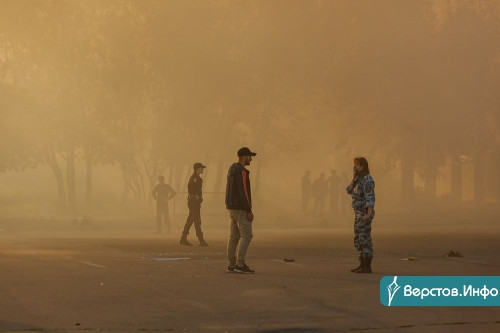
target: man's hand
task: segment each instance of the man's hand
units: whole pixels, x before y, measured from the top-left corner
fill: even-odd
[[[369,219],[373,212],[373,206],[372,208],[371,206],[367,208],[367,212],[363,215],[362,220],[365,221]]]
[[[254,219],[254,214],[251,212],[247,212],[247,218],[249,222],[252,222]]]

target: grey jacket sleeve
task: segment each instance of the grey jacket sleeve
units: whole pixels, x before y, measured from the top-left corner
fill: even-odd
[[[364,197],[366,201],[364,208],[370,207],[374,207],[375,205],[375,193],[374,191],[375,185],[373,180],[370,176],[366,181],[363,186]]]

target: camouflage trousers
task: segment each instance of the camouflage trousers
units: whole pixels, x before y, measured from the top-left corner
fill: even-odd
[[[354,233],[354,245],[358,252],[360,256],[369,257],[373,257],[373,249],[371,233],[372,225],[372,221],[375,215],[375,211],[373,209],[371,216],[365,221],[361,220],[365,213],[365,209],[355,210]]]

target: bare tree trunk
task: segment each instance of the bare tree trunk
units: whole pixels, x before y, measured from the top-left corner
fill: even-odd
[[[131,188],[134,195],[135,202],[139,205],[140,208],[141,204],[141,191],[139,182],[135,175],[132,175],[131,179],[132,181],[131,185],[132,184]]]
[[[136,168],[135,167],[134,178],[133,176],[134,181],[134,185],[136,189],[136,198],[139,205],[139,207],[143,208],[145,203],[146,197],[146,190],[144,184],[144,177],[140,171]]]
[[[265,153],[264,148],[269,136],[271,125],[270,119],[273,117],[275,105],[274,104],[272,98],[269,98],[267,105],[266,112],[262,115],[266,118],[263,119],[263,126],[259,127],[258,134],[258,139],[256,143],[257,150],[258,148],[261,156]],[[260,175],[264,165],[261,159],[256,165],[255,176],[254,197],[257,198],[260,188],[261,179]]]
[[[452,170],[452,198],[456,201],[462,201],[463,184],[462,177],[462,162],[459,157],[455,154],[451,156]]]
[[[215,183],[215,187],[214,191],[217,192],[221,192],[223,191],[223,177],[224,173],[223,166],[224,168],[223,160],[219,158],[217,165],[216,178]],[[217,193],[215,198],[219,198],[219,194]]]
[[[160,160],[158,155],[152,163],[148,163],[144,155],[141,153],[141,160],[148,179],[149,189],[149,195],[147,196],[148,200],[147,201],[149,207],[153,200],[152,195],[151,194],[156,183],[158,177],[164,172],[165,168],[161,168],[159,165]],[[138,171],[140,175],[141,181],[142,186],[144,194],[143,195],[146,199],[146,191],[142,174]]]
[[[434,162],[431,162],[431,164],[428,170],[427,170],[425,182],[425,192],[426,196],[429,200],[433,200],[436,198],[437,188],[437,184],[438,172],[437,167]]]
[[[415,199],[414,184],[414,163],[415,165],[414,156],[409,152],[404,152],[402,156],[402,160],[401,161],[402,165],[401,178],[401,197],[404,202],[409,202]]]
[[[92,159],[93,161],[92,151],[91,147],[87,147],[86,152],[86,206],[88,210],[90,210],[92,205]]]
[[[51,168],[53,172],[57,184],[59,204],[59,208],[64,209],[66,205],[66,194],[64,185],[64,181],[63,174],[56,157],[54,150],[50,149],[51,150],[46,151],[44,155],[45,155],[45,159]]]
[[[131,189],[130,180],[130,175],[125,164],[121,163],[121,168],[123,176],[124,186],[122,194],[122,199],[121,201],[123,206],[127,206],[128,197]]]
[[[256,194],[259,193],[260,186],[261,182],[261,178],[260,176],[263,162],[261,160],[256,163],[256,168],[254,173],[255,175],[255,192]]]
[[[178,192],[185,191],[185,188],[181,188],[183,172],[183,168],[182,165],[176,164],[174,168],[175,173],[174,178],[175,186],[175,190]]]
[[[473,159],[474,171],[474,179],[473,196],[473,200],[478,203],[484,201],[485,196],[484,195],[485,188],[484,187],[484,169],[483,171],[484,160],[480,154],[476,154]]]
[[[189,177],[193,172],[193,170],[191,166],[185,166],[181,169],[187,169],[187,177],[184,178],[183,187],[182,186],[183,191],[187,191],[188,181],[189,183]],[[182,174],[183,175],[184,175],[183,171]]]
[[[68,150],[67,157],[67,179],[68,201],[69,207],[72,213],[76,213],[76,190],[75,167],[75,160],[74,147],[70,146]]]
[[[169,166],[169,173],[168,184],[172,186],[174,189],[174,168],[173,166]]]

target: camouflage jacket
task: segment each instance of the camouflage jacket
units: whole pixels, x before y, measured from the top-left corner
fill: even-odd
[[[376,184],[370,174],[362,176],[357,176],[354,183],[354,186],[351,190],[348,185],[345,191],[352,196],[352,207],[355,209],[362,209],[375,206],[375,194],[374,189]]]

